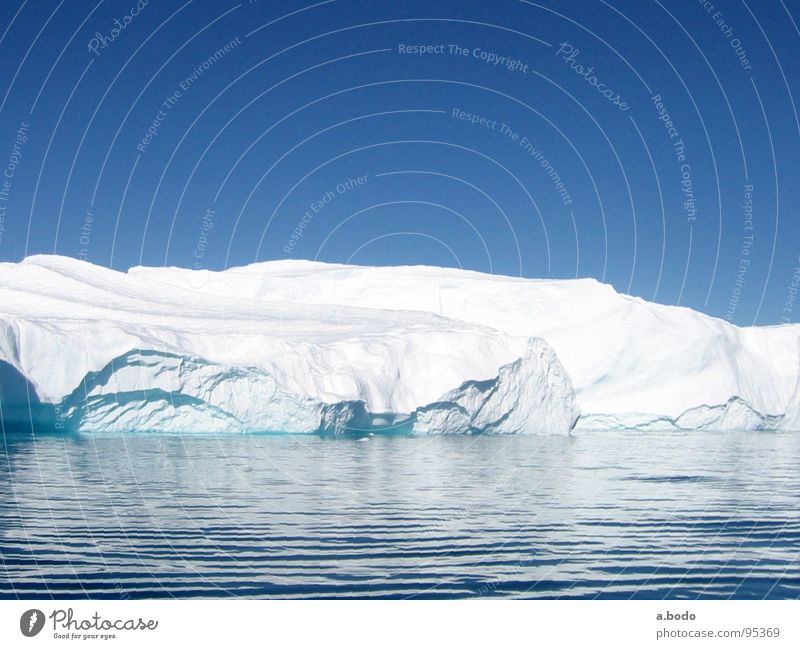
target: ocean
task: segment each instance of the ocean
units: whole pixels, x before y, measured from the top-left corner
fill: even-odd
[[[338,597],[441,598],[798,598],[800,592],[800,434],[756,432],[715,433],[696,431],[678,433],[617,431],[558,436],[377,436],[366,438],[275,435],[5,435],[0,446],[0,598]]]

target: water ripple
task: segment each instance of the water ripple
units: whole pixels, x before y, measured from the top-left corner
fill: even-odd
[[[369,442],[286,436],[105,436],[101,437],[5,436],[0,455],[0,598],[88,597],[97,598],[204,597],[342,597],[785,598],[800,597],[800,436],[795,434],[703,433],[684,435],[621,432],[583,435],[575,438],[503,437],[372,438]]]

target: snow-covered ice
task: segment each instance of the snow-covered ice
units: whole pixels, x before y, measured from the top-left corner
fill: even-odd
[[[313,305],[253,296],[251,282],[261,283],[260,274],[239,278],[243,284],[223,295],[169,284],[150,272],[121,273],[68,258],[36,255],[18,264],[0,264],[0,358],[33,387],[39,410],[52,411],[57,424],[74,431],[235,431],[338,432],[386,427],[397,430],[423,429],[429,434],[464,431],[569,433],[579,413],[569,377],[546,342],[418,311],[397,311],[345,305]],[[459,408],[465,418],[417,421],[417,411],[446,401]],[[486,382],[486,395],[457,403],[453,393],[471,381]],[[19,405],[6,395],[4,409],[19,412]]]
[[[41,403],[56,405],[59,418],[77,430],[280,430],[294,432],[361,430],[384,426],[421,433],[458,432],[568,432],[582,411],[576,428],[719,429],[799,428],[800,326],[740,327],[683,307],[664,306],[622,294],[596,280],[534,280],[431,267],[362,267],[294,260],[257,263],[220,272],[136,267],[124,274],[65,257],[34,256],[18,264],[0,264],[0,358],[30,383]]]
[[[662,305],[618,293],[611,286],[592,279],[556,280],[525,279],[434,267],[362,267],[288,260],[260,263],[216,273],[166,269],[134,268],[129,272],[210,294],[225,294],[240,285],[252,299],[274,299],[311,304],[331,304],[386,309],[423,311],[496,329],[515,336],[536,336],[548,341],[572,379],[582,414],[578,427],[599,425],[635,427],[655,424],[667,428],[694,409],[707,408],[719,415],[725,427],[769,427],[789,409],[789,401],[798,389],[800,325],[739,327],[688,308]],[[716,428],[715,416],[698,419],[696,424]],[[737,399],[756,414],[756,418],[739,407]],[[736,411],[744,415],[736,421]]]

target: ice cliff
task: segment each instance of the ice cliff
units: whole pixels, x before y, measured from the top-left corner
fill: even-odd
[[[685,308],[665,306],[624,295],[594,280],[533,280],[430,267],[369,268],[302,261],[265,262],[219,272],[137,267],[124,274],[65,257],[34,256],[16,264],[0,264],[0,404],[5,422],[31,419],[77,431],[228,431],[339,432],[385,430],[430,434],[452,432],[563,433],[576,428],[685,429],[800,429],[798,325],[741,328]]]
[[[5,425],[12,428],[32,418],[41,425],[72,431],[281,432],[363,432],[379,430],[432,434],[470,432],[568,433],[579,415],[570,378],[547,343],[534,337],[510,335],[490,328],[421,312],[375,309],[346,305],[314,305],[252,297],[249,286],[221,295],[169,284],[145,273],[121,273],[67,258],[37,255],[17,264],[0,264],[0,404]]]
[[[178,269],[133,268],[129,273],[208,294],[224,294],[243,286],[243,296],[258,300],[267,298],[317,305],[359,306],[385,310],[418,310],[490,328],[515,336],[541,337],[551,346],[572,381],[582,415],[576,428],[638,428],[679,429],[691,427],[713,429],[799,428],[800,325],[739,327],[684,307],[660,305],[616,292],[611,286],[592,279],[542,280],[488,275],[474,272],[430,267],[362,267],[293,260],[260,263],[219,272],[195,272]]]

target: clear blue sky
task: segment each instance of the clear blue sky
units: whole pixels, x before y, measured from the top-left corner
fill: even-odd
[[[10,1],[0,5],[0,166],[0,260],[15,261],[35,252],[69,255],[121,269],[140,263],[217,269],[266,259],[307,258],[364,264],[434,264],[531,277],[592,276],[646,299],[687,305],[741,324],[798,321],[800,305],[785,306],[800,255],[800,129],[799,2],[601,0],[566,2],[410,2],[193,0]]]

